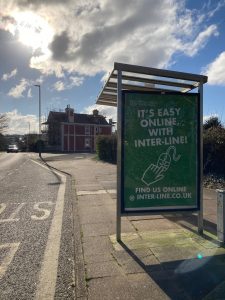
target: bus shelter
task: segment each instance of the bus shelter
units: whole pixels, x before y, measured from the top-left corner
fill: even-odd
[[[202,136],[203,114],[203,86],[207,81],[207,76],[119,63],[114,63],[114,67],[103,87],[97,99],[97,104],[117,107],[117,132],[118,136],[117,161],[117,240],[121,240],[121,217],[129,215],[158,214],[170,214],[178,211],[183,214],[194,212],[198,213],[198,233],[203,233],[203,189],[202,185],[203,171],[203,147]]]

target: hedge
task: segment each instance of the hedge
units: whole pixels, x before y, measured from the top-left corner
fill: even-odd
[[[222,127],[213,127],[203,131],[203,168],[204,174],[213,174],[221,176],[225,176],[225,129]]]
[[[117,159],[117,137],[115,134],[110,136],[106,135],[102,135],[97,137],[96,144],[96,151],[99,159],[107,162],[116,163]]]

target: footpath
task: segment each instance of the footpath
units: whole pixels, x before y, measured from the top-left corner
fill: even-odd
[[[122,218],[122,243],[116,243],[116,166],[94,160],[94,155],[82,154],[43,154],[44,161],[49,165],[64,172],[71,174],[75,196],[74,211],[74,216],[76,295],[76,299],[105,300],[125,299],[134,300],[156,300],[173,299],[177,300],[194,299],[214,300],[225,299],[225,248],[218,243],[216,235],[216,193],[212,190],[204,190],[204,236],[197,235],[197,215],[190,215],[184,218],[181,214],[169,214],[165,217],[161,215]]]

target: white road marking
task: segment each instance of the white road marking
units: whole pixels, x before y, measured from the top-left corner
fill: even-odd
[[[64,200],[66,181],[66,176],[65,176],[55,171],[54,172],[61,177],[61,183],[59,187],[57,198],[55,205],[55,209],[51,225],[49,232],[48,239],[41,268],[39,275],[39,281],[37,287],[35,299],[38,300],[43,300],[43,299],[47,300],[54,299],[55,292],[55,288],[57,277],[58,261],[60,246],[63,216],[64,204]],[[34,162],[37,164],[45,168],[47,168],[41,164]]]
[[[45,202],[41,202],[37,203],[34,204],[34,208],[37,212],[41,213],[41,216],[33,215],[31,215],[31,219],[34,220],[44,220],[48,218],[51,212],[51,209],[50,209],[39,207],[40,206],[44,204],[46,204],[50,206],[53,206],[54,204],[53,202],[49,201]]]
[[[0,220],[0,224],[3,223],[17,222],[21,219],[16,218],[18,219],[2,219]]]
[[[0,214],[5,210],[6,206],[6,204],[4,203],[0,203]]]
[[[6,272],[8,268],[8,267],[13,259],[14,256],[19,247],[20,243],[8,243],[6,244],[0,245],[0,250],[2,249],[9,248],[9,251],[8,251],[0,265],[0,279],[2,279]]]
[[[15,217],[20,211],[25,204],[26,203],[20,203],[16,210],[9,216],[9,219],[15,219]]]
[[[50,201],[41,201],[43,202],[39,202],[33,203],[33,210],[34,210],[33,214],[30,216],[32,220],[44,220],[48,218],[49,217],[52,210],[52,206],[54,206],[55,204],[54,202]],[[18,206],[14,211],[9,217],[9,218],[4,219],[0,219],[0,223],[15,222],[20,221],[20,219],[15,217],[25,205],[28,206],[29,204],[29,207],[32,203],[12,203],[8,204],[4,203],[0,203],[0,216],[8,207],[8,211],[11,207],[9,206],[17,204]],[[50,208],[46,208],[40,207],[44,205],[45,206],[51,206]]]
[[[51,170],[46,166],[32,159],[31,160],[32,162],[36,164],[49,171]],[[58,172],[55,171],[55,173],[59,174],[58,173]],[[60,175],[61,177],[61,174]]]
[[[6,219],[2,219],[1,218],[0,223],[11,222],[16,222],[20,220],[19,218],[15,218],[16,216],[20,211],[25,204],[26,203],[20,203],[16,210],[9,216],[10,217]]]

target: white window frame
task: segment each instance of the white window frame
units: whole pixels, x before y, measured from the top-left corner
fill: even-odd
[[[91,147],[90,138],[85,138],[85,148],[90,148]]]

